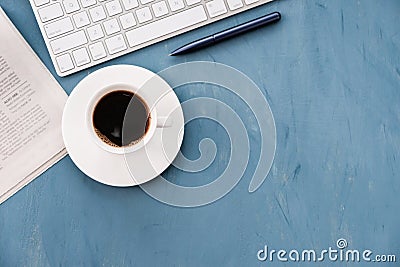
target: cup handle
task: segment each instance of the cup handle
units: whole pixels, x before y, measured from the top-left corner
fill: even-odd
[[[172,127],[173,123],[173,122],[172,118],[166,117],[157,117],[157,128],[165,128]]]

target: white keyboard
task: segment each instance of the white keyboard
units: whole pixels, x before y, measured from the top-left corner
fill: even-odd
[[[244,11],[274,0],[127,0],[29,0],[34,12],[54,65],[58,75],[63,77],[144,47],[196,28]]]

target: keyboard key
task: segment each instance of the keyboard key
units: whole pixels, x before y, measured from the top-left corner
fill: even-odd
[[[123,37],[122,34],[120,34],[105,40],[106,45],[108,50],[110,54],[114,54],[122,51],[127,49],[127,46]]]
[[[208,12],[211,18],[227,13],[227,9],[223,0],[212,0],[214,1],[207,2],[206,5]]]
[[[239,8],[243,7],[243,4],[241,0],[227,0],[228,6],[230,10],[235,10]]]
[[[74,28],[71,19],[68,17],[62,19],[48,24],[44,26],[44,29],[49,39],[63,34],[72,31]]]
[[[78,13],[74,15],[73,16],[74,21],[77,28],[81,28],[82,27],[90,24],[90,21],[86,11],[84,11],[79,13]]]
[[[79,31],[66,36],[65,36],[50,42],[50,45],[52,49],[54,54],[58,54],[63,52],[69,50],[87,43],[87,39],[85,34],[84,31]]]
[[[89,45],[89,49],[92,56],[93,60],[98,60],[107,56],[105,49],[102,43],[100,42]]]
[[[161,2],[156,3],[152,5],[152,7],[155,17],[160,17],[167,14],[168,13],[168,9],[165,1],[161,1]]]
[[[34,0],[35,5],[37,6],[41,6],[50,2],[50,0]]]
[[[60,17],[64,15],[62,8],[60,3],[56,3],[42,8],[38,10],[39,15],[42,21],[43,22],[47,22]]]
[[[127,29],[132,27],[136,25],[136,21],[132,13],[128,13],[126,14],[121,16],[120,19],[121,24],[123,29]]]
[[[71,58],[69,54],[65,54],[65,55],[60,56],[56,58],[57,63],[61,72],[65,72],[74,68],[74,65]]]
[[[89,10],[90,15],[94,23],[104,19],[106,18],[106,15],[103,6],[98,6]]]
[[[143,4],[145,4],[155,1],[153,0],[141,0],[139,1]]]
[[[72,13],[79,10],[80,8],[78,1],[79,0],[64,0],[63,2],[66,13]]]
[[[249,5],[255,3],[259,1],[260,0],[245,0],[245,3]]]
[[[138,1],[139,0],[122,0],[123,5],[125,9],[126,10],[130,10],[139,6]]]
[[[79,67],[84,65],[90,63],[90,59],[87,51],[85,47],[81,48],[72,52],[73,56],[75,60],[76,65]]]
[[[190,5],[188,6],[196,4],[202,1],[200,0],[186,0],[187,5]]]
[[[130,46],[133,47],[141,44],[146,42],[177,31],[196,24],[201,22],[207,20],[207,16],[203,7],[204,6],[199,6],[192,8],[173,15],[148,24],[138,28],[126,32],[127,39]]]
[[[82,5],[82,7],[86,8],[88,7],[96,4],[96,0],[80,0]]]
[[[136,9],[136,13],[139,23],[143,23],[151,20],[152,19],[152,15],[149,7],[144,7],[144,8],[137,10]]]
[[[114,15],[122,13],[122,8],[119,2],[115,0],[107,3],[106,4],[106,8],[109,15],[110,16],[114,16]]]
[[[88,34],[91,41],[94,41],[104,37],[104,33],[101,26],[99,24],[88,28],[87,29]]]
[[[185,6],[183,0],[168,0],[171,10],[172,11],[176,11],[184,8]]]
[[[117,21],[118,20],[114,18],[114,19],[109,20],[104,22],[103,24],[107,35],[110,35],[120,31],[120,29],[119,25]]]

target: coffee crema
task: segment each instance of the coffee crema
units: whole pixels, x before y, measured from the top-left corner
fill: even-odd
[[[93,113],[93,127],[98,137],[105,143],[113,147],[126,147],[134,145],[141,141],[147,133],[150,127],[151,119],[149,109],[142,98],[132,92],[124,90],[115,90],[103,96],[96,104]]]

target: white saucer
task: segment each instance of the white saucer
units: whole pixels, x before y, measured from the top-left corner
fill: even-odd
[[[140,67],[129,65],[117,65],[104,68],[89,75],[78,84],[69,97],[64,110],[62,125],[62,130],[65,146],[72,160],[82,172],[93,179],[103,184],[122,187],[133,186],[144,183],[158,176],[170,165],[178,153],[183,140],[184,119],[180,102],[171,87],[155,73]],[[128,154],[115,154],[104,150],[97,145],[89,131],[85,115],[87,110],[88,103],[96,93],[108,86],[121,83],[129,84],[138,89],[143,90],[157,103],[155,107],[158,115],[166,117],[173,122],[172,126],[165,128],[157,128],[153,136],[145,147]],[[158,86],[147,87],[149,79]]]

